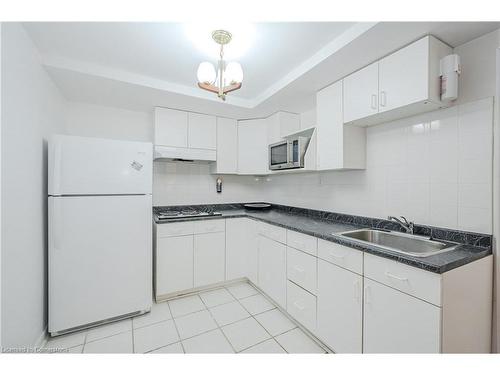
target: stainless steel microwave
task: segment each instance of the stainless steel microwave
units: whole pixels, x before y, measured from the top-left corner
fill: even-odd
[[[309,141],[309,137],[297,137],[297,138],[285,140],[269,145],[269,170],[278,170],[298,168],[304,168],[304,157]]]

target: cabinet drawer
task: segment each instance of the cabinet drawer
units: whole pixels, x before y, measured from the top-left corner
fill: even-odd
[[[293,283],[294,282],[288,281],[287,284],[287,310],[289,314],[311,331],[315,331],[316,327],[316,297]]]
[[[181,222],[161,224],[157,224],[157,237],[164,237],[179,236],[193,234],[194,230],[193,221],[187,221],[185,222]]]
[[[317,255],[317,238],[304,234],[295,231],[287,230],[287,245],[296,249],[301,250],[315,256]]]
[[[332,242],[320,239],[318,241],[318,257],[324,260],[350,270],[359,274],[363,274],[363,254],[361,251]]]
[[[286,229],[268,224],[260,222],[258,225],[258,233],[264,236],[279,242],[286,244]]]
[[[396,262],[392,260],[369,254],[364,254],[364,276],[401,291],[441,307],[441,275],[426,271],[400,263]]]
[[[287,247],[287,278],[313,294],[316,294],[317,286],[317,258],[315,257],[289,247]]]
[[[194,221],[194,233],[206,233],[221,232],[225,231],[225,219],[212,219],[210,220]]]

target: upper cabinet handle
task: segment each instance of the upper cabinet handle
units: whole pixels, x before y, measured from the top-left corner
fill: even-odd
[[[372,94],[371,99],[371,108],[375,110],[377,109],[377,96],[376,94]]]
[[[386,93],[385,91],[381,91],[380,94],[380,106],[385,107],[386,105]]]

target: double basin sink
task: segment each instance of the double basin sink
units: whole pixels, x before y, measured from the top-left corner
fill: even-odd
[[[438,254],[452,250],[458,245],[457,243],[439,240],[435,240],[421,236],[396,232],[372,229],[361,229],[340,233],[339,235],[353,240],[357,242],[369,244],[395,252],[416,257],[426,257]]]

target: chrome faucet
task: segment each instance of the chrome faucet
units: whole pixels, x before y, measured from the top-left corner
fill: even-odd
[[[414,224],[413,222],[409,222],[404,216],[401,216],[401,220],[396,217],[392,216],[388,216],[388,220],[393,221],[397,223],[402,227],[405,229],[406,233],[413,234],[414,232]]]

